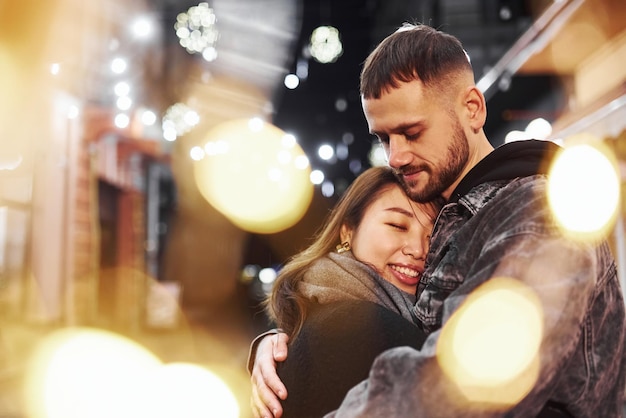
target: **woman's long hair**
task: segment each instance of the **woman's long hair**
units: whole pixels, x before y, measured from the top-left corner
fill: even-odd
[[[382,192],[392,185],[402,186],[399,180],[390,167],[384,166],[369,168],[356,178],[327,216],[322,226],[315,234],[313,243],[306,249],[292,257],[279,273],[272,290],[265,302],[269,317],[274,321],[276,325],[290,336],[290,341],[294,340],[301,328],[307,314],[306,309],[307,304],[305,299],[298,289],[298,285],[310,265],[319,259],[334,251],[340,242],[340,232],[343,224],[352,230],[356,229],[359,225],[367,208],[376,200]],[[432,211],[436,213],[435,204]]]

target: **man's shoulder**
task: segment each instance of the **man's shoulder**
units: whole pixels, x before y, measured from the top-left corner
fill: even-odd
[[[497,180],[485,182],[475,186],[467,193],[459,199],[459,203],[467,208],[474,214],[486,208],[493,207],[528,205],[529,204],[537,204],[537,202],[545,202],[547,189],[547,176],[542,174],[520,177],[509,180]]]

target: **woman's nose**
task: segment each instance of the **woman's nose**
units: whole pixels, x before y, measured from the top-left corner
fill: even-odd
[[[412,244],[407,243],[402,249],[402,253],[411,257],[417,260],[424,260],[426,255],[425,247],[420,243],[410,243]]]

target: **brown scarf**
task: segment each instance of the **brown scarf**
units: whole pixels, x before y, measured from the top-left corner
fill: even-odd
[[[331,253],[314,263],[305,274],[299,285],[299,290],[309,299],[321,304],[325,304],[348,300],[363,300],[376,303],[402,316],[411,322],[416,323],[416,318],[414,313],[415,295],[404,292],[385,280],[367,265],[355,259],[351,252],[345,252],[341,254]]]

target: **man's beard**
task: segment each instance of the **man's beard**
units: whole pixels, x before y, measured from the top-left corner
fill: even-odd
[[[445,159],[447,165],[434,172],[427,164],[422,165],[402,167],[397,171],[409,197],[414,201],[422,203],[429,202],[439,198],[459,177],[469,158],[469,147],[467,138],[458,120],[459,119],[455,119],[454,130],[451,144],[447,147],[447,154]],[[417,182],[407,182],[402,175],[404,171],[408,172],[412,172],[416,169],[421,170],[428,174],[429,178],[427,184],[421,189],[417,189]]]

